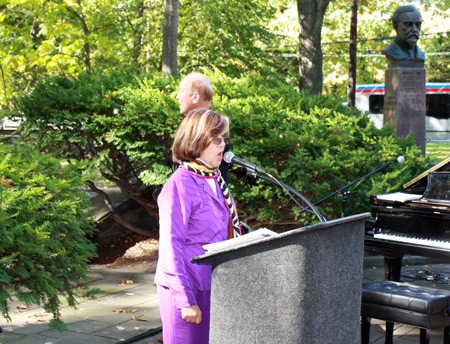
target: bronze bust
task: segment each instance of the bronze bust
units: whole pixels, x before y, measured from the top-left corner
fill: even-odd
[[[414,6],[400,6],[394,13],[391,19],[394,28],[397,34],[397,36],[390,45],[382,50],[382,53],[387,56],[388,64],[388,68],[424,68],[425,54],[421,51],[417,45],[417,41],[419,40],[422,20],[420,12]]]

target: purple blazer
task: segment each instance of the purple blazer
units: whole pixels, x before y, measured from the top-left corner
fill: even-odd
[[[227,240],[227,231],[230,219],[230,213],[216,179],[217,197],[205,178],[200,177],[180,166],[170,177],[164,186],[158,198],[160,231],[159,255],[155,278],[156,284],[169,288],[175,301],[177,308],[181,309],[197,304],[192,290],[211,290],[211,276],[212,268],[210,264],[200,264],[192,262],[192,258],[205,253],[202,245]]]

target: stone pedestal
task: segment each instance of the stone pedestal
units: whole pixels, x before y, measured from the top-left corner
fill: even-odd
[[[397,137],[403,137],[413,132],[415,137],[415,141],[418,146],[423,146],[425,143],[426,90],[425,69],[421,68],[393,68],[386,70],[385,75],[384,115],[384,123],[389,122],[393,124]]]

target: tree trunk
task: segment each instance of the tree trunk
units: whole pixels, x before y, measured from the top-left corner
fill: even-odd
[[[155,210],[158,208],[156,204],[149,201],[138,192],[139,187],[132,186],[128,179],[120,178],[115,178],[111,176],[104,173],[102,175],[109,180],[114,182],[120,188],[121,192],[129,198],[135,201],[145,209],[150,215],[154,217]]]
[[[155,231],[145,229],[130,223],[126,220],[118,213],[116,211],[107,193],[97,188],[92,181],[88,181],[91,190],[95,192],[102,197],[105,203],[112,215],[114,220],[119,224],[129,230],[135,233],[146,236],[151,237],[155,237]]]
[[[133,58],[136,63],[138,63],[141,50],[142,42],[143,29],[142,28],[143,24],[139,22],[139,19],[143,17],[144,11],[144,3],[141,1],[137,3],[137,4],[135,12],[135,18],[136,24],[134,32],[133,47]]]
[[[91,49],[89,41],[90,31],[84,18],[84,16],[82,12],[82,8],[80,0],[77,0],[77,4],[80,11],[79,13],[75,10],[69,6],[65,6],[66,9],[76,17],[79,21],[82,27],[84,36],[84,56],[83,60],[85,64],[87,74],[91,74],[92,69],[91,66],[91,53],[90,49]]]
[[[179,0],[164,0],[164,15],[163,38],[162,65],[162,72],[168,75],[177,76],[177,50],[178,28],[178,22]]]
[[[351,18],[350,33],[349,56],[349,72],[348,93],[348,97],[347,102],[348,106],[352,108],[355,107],[355,97],[356,81],[356,77],[357,59],[356,61],[357,53],[357,18],[358,0],[351,0]]]
[[[328,5],[329,0],[297,0],[297,4],[299,24],[300,31],[299,36],[299,88],[307,90],[312,94],[319,94],[322,92],[323,76],[322,66],[321,33],[324,15]]]

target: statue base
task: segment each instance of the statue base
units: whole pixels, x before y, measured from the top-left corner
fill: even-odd
[[[384,123],[392,122],[397,137],[403,137],[411,133],[415,135],[415,141],[417,146],[424,146],[426,129],[425,123],[426,109],[426,92],[425,69],[415,68],[394,68],[385,70],[384,119]]]

